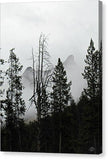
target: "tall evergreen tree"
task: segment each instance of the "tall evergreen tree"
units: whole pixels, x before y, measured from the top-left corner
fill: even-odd
[[[48,94],[45,87],[43,85],[41,96],[41,112],[42,118],[44,118],[48,116],[50,107],[49,99]]]
[[[51,98],[52,96],[52,114],[54,117],[56,113],[59,113],[59,147],[58,151],[61,152],[62,152],[62,122],[61,115],[63,110],[64,112],[64,110],[68,105],[70,97],[70,88],[71,82],[68,83],[67,80],[66,71],[64,69],[63,64],[60,59],[59,57],[58,62],[58,64],[56,66],[54,70],[53,77],[53,84]]]
[[[6,104],[4,108],[6,121],[6,127],[8,131],[9,150],[21,150],[21,140],[20,129],[20,125],[23,120],[23,116],[25,111],[25,103],[22,97],[23,86],[22,85],[21,80],[22,78],[20,74],[21,71],[23,66],[20,64],[19,59],[18,59],[13,51],[15,49],[11,49],[10,51],[9,62],[9,68],[8,68],[6,73],[7,75],[9,86],[7,91],[6,100]]]
[[[97,50],[98,54],[98,62],[97,60],[98,66],[98,86],[97,84],[98,88],[97,93],[96,106],[97,110],[96,108],[97,112],[97,123],[98,127],[97,134],[97,151],[98,153],[102,152],[102,41],[100,44],[100,48],[98,52]]]
[[[69,100],[71,96],[70,91],[71,82],[68,83],[67,81],[66,70],[65,72],[63,64],[60,59],[59,57],[58,62],[58,63],[55,68],[53,74],[53,85],[52,89],[53,89],[51,96],[52,94],[52,112],[62,112],[68,105]]]
[[[0,86],[2,86],[4,82],[3,72],[1,68],[1,67],[4,63],[4,60],[2,59],[0,59]],[[0,98],[2,96],[3,92],[0,88]]]
[[[2,123],[3,113],[3,101],[2,97],[3,97],[4,90],[0,88],[0,120]],[[4,60],[2,59],[0,59],[0,87],[3,85],[4,81],[3,72],[1,68],[1,66],[4,64]]]
[[[101,145],[102,145],[101,141],[102,127],[101,128],[102,120],[102,101],[100,101],[102,98],[102,54],[101,49],[96,51],[94,47],[94,43],[92,39],[91,39],[89,48],[88,48],[85,62],[86,64],[83,75],[84,79],[86,79],[87,83],[87,88],[85,88],[83,93],[87,96],[88,100],[87,105],[83,103],[85,103],[82,98],[83,106],[83,122],[85,123],[85,127],[83,131],[85,130],[85,133],[87,133],[86,142],[88,141],[88,145],[90,148],[91,150],[91,147],[94,148],[94,153],[99,153],[101,149]]]
[[[95,97],[96,96],[97,82],[97,61],[96,63],[97,59],[97,52],[95,52],[95,49],[93,40],[91,38],[90,45],[91,46],[89,46],[87,51],[88,53],[86,56],[85,62],[86,64],[84,71],[84,73],[82,74],[85,80],[86,78],[87,82],[87,87],[88,88],[84,89],[84,91],[87,97],[91,99]]]

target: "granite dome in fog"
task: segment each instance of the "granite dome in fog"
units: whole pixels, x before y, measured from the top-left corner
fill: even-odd
[[[63,64],[66,66],[70,65],[72,65],[70,66],[75,65],[74,57],[75,56],[72,55],[68,56],[68,57]]]
[[[71,56],[68,56],[66,60],[65,60],[63,64],[66,71],[67,77],[69,82],[70,81],[72,82],[71,91],[72,95],[76,102],[78,100],[79,96],[80,96],[83,89],[85,85],[85,80],[84,82],[81,72],[82,74],[82,71],[80,67],[79,67],[75,61],[75,59],[73,55],[69,55]],[[32,71],[33,71],[32,67],[27,67],[23,74],[23,84],[25,88],[28,88],[28,90],[31,90],[33,86],[32,87],[33,81],[33,76]],[[44,74],[45,76],[45,71]],[[25,97],[26,99],[26,96]]]
[[[33,73],[32,75],[33,70],[32,67],[27,67],[23,74],[23,78],[27,79],[29,81],[33,80]]]
[[[74,100],[77,102],[80,96],[82,91],[83,91],[83,87],[84,89],[86,85],[85,81],[82,76],[82,72],[81,67],[77,64],[73,55],[69,55],[71,56],[68,56],[66,60],[64,61],[63,65],[66,71],[68,82],[70,81],[72,82],[71,89],[71,94]],[[24,99],[26,103],[27,108],[29,108],[29,112],[26,112],[25,116],[25,120],[27,121],[34,120],[36,117],[35,110],[35,106],[30,107],[30,103],[29,98],[30,100],[32,93],[33,95],[33,69],[30,65],[30,67],[27,67],[24,72],[22,76],[22,82],[24,87],[23,96]],[[53,72],[54,67],[53,69],[52,69],[48,71],[44,71],[44,76],[45,78],[46,72]],[[50,86],[49,91],[51,88]]]

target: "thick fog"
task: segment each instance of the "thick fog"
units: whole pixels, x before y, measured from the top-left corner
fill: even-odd
[[[51,56],[51,62],[56,65],[58,57],[62,57],[61,58],[63,62],[70,54],[74,55],[76,62],[82,66],[83,64],[87,48],[89,44],[91,38],[94,40],[96,48],[98,47],[98,0],[84,0],[80,1],[64,2],[54,2],[20,3],[6,3],[1,5],[1,44],[2,52],[1,56],[4,58],[8,58],[10,49],[15,47],[17,56],[19,57],[21,62],[24,66],[24,71],[29,64],[31,64],[31,50],[33,46],[36,52],[38,45],[38,41],[40,33],[42,32],[48,36],[48,49]]]
[[[54,66],[57,63],[57,59],[60,57],[62,61],[67,72],[68,77],[68,81],[72,79],[72,93],[75,100],[77,100],[79,97],[83,87],[85,86],[85,82],[82,79],[81,73],[83,72],[85,55],[86,55],[90,40],[92,38],[95,44],[96,49],[98,49],[98,31],[99,33],[98,25],[98,21],[99,21],[98,17],[99,13],[98,8],[98,0],[81,0],[83,1],[59,2],[48,2],[26,3],[6,3],[1,5],[1,52],[0,57],[1,57],[7,60],[9,56],[9,51],[11,48],[15,48],[15,52],[20,61],[23,65],[23,70],[22,74],[24,73],[27,67],[32,66],[31,53],[33,46],[35,54],[38,50],[38,41],[40,33],[44,33],[48,38],[48,50],[51,57],[51,61]],[[29,93],[25,87],[24,94],[28,93],[25,99],[28,99],[32,93],[32,88]],[[74,59],[72,63],[68,59]],[[30,82],[24,82],[25,84]],[[34,112],[33,110],[30,112]],[[77,84],[74,83],[77,82]]]

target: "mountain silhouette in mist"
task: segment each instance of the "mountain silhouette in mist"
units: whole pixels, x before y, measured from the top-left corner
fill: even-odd
[[[81,94],[81,93],[86,86],[85,80],[84,80],[82,76],[82,72],[81,67],[76,64],[75,60],[73,55],[69,55],[71,56],[68,56],[66,60],[65,60],[63,64],[66,71],[68,82],[71,81],[72,83],[71,88],[71,92],[73,99],[77,102]],[[26,107],[27,105],[29,108],[30,102],[28,100],[30,99],[33,93],[33,68],[31,67],[27,67],[22,76],[22,81],[24,88],[24,90],[23,97],[26,103]],[[27,111],[26,118],[31,120],[35,118],[33,117],[36,117],[35,111],[35,107],[32,106],[32,108],[31,106],[28,113]]]
[[[75,62],[74,57],[73,55],[70,55],[65,61],[63,64],[66,71],[67,77],[69,82],[70,81],[72,82],[71,89],[71,93],[75,101],[79,101],[78,100],[80,96],[82,91],[86,84],[85,85],[85,81],[82,76],[82,70],[80,66]]]

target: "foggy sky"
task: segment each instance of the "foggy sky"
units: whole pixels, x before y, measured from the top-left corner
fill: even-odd
[[[59,57],[64,61],[70,54],[74,55],[76,63],[81,66],[85,65],[84,64],[84,59],[87,52],[86,51],[89,45],[91,37],[94,41],[97,50],[98,44],[98,0],[76,0],[71,2],[50,2],[16,3],[7,3],[1,5],[1,49],[2,47],[1,57],[7,59],[9,56],[9,51],[11,48],[15,48],[15,52],[20,59],[20,62],[24,65],[24,69],[29,66],[32,65],[32,61],[30,60],[32,47],[33,47],[35,52],[37,51],[38,47],[38,42],[39,36],[41,32],[48,35],[48,50],[51,56],[51,60],[53,64],[56,64]]]

